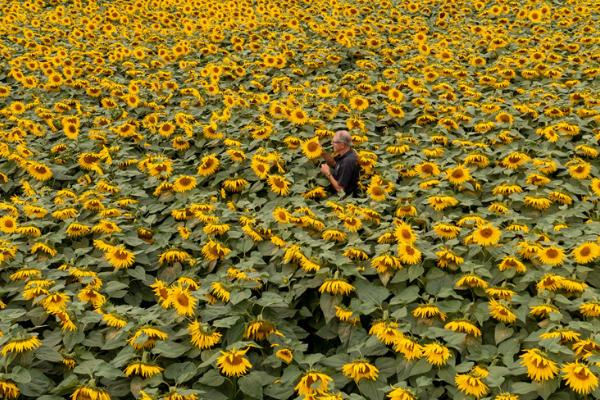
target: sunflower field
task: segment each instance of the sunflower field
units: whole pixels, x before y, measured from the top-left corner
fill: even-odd
[[[77,400],[143,399],[168,400],[286,399],[331,400],[495,399],[502,400],[600,398],[600,3],[596,0],[539,1],[480,0],[2,0],[0,12],[0,399]],[[336,130],[349,130],[361,169],[360,198],[332,195],[319,167]]]

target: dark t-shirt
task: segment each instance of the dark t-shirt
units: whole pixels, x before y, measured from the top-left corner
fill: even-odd
[[[343,188],[346,196],[344,197],[351,196],[356,197],[358,193],[358,183],[360,170],[357,155],[355,151],[351,150],[341,155],[334,158],[336,165],[332,171],[332,175]],[[331,190],[335,193],[335,189],[331,186]]]

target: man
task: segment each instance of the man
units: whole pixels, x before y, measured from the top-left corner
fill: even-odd
[[[331,185],[330,190],[334,193],[344,192],[344,197],[352,196],[357,197],[358,191],[359,169],[357,154],[352,148],[352,139],[350,133],[344,130],[340,130],[335,133],[332,142],[335,158],[325,151],[322,152],[322,156],[327,163],[321,164],[321,171],[329,181]]]

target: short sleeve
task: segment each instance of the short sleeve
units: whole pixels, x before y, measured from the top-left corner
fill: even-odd
[[[345,157],[340,163],[338,170],[337,176],[334,176],[338,183],[343,187],[345,192],[348,192],[348,188],[352,186],[354,175],[354,170],[355,166],[351,159]]]

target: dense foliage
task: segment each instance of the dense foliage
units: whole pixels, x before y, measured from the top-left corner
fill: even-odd
[[[0,398],[97,400],[124,399],[409,399],[465,398],[515,399],[599,397],[600,237],[600,128],[598,2],[341,0],[193,0],[8,0],[0,2],[0,298]],[[360,161],[362,198],[331,196],[319,168],[321,154],[338,128],[350,131]]]

